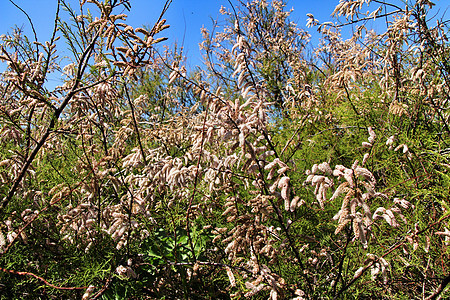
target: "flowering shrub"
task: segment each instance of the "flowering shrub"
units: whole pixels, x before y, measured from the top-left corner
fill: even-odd
[[[77,10],[60,0],[51,41],[31,43],[19,30],[2,37],[0,59],[8,65],[1,78],[0,127],[1,158],[0,247],[0,291],[9,298],[35,298],[40,295],[56,298],[236,298],[302,299],[355,297],[378,298],[435,298],[448,296],[449,190],[450,184],[448,154],[449,130],[446,110],[449,88],[448,46],[446,21],[440,19],[433,28],[427,17],[433,5],[429,0],[406,4],[363,1],[340,1],[335,10],[336,23],[321,23],[308,13],[307,26],[315,26],[323,36],[312,57],[307,56],[309,34],[290,21],[283,1],[254,1],[220,9],[229,24],[211,31],[203,28],[205,65],[196,72],[188,75],[180,49],[161,50],[157,44],[166,39],[160,36],[169,26],[163,16],[169,2],[152,28],[134,28],[126,23],[127,15],[115,12],[131,9],[131,1],[80,1]],[[65,66],[58,57],[57,39],[64,38],[72,52]],[[64,83],[50,92],[44,83],[52,72],[64,76]],[[388,19],[386,31],[379,34],[365,28],[366,22]],[[352,37],[343,40],[340,29],[355,25]]]

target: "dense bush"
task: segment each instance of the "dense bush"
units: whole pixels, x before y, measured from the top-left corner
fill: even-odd
[[[339,2],[333,14],[337,23],[321,23],[308,13],[308,25],[318,30],[323,37],[312,53],[308,50],[310,35],[290,21],[283,1],[254,1],[220,9],[227,25],[203,31],[202,49],[206,63],[188,75],[181,50],[176,48],[162,50],[157,44],[166,39],[160,34],[169,27],[163,17],[170,0],[153,28],[134,28],[126,24],[126,15],[115,12],[131,9],[132,1],[81,1],[76,9],[60,0],[51,41],[30,41],[19,29],[2,37],[0,58],[7,66],[0,83],[0,177],[0,289],[3,299],[72,298],[94,299],[141,298],[229,299],[234,298],[277,299],[354,298],[401,299],[449,297],[449,201],[450,181],[448,104],[450,83],[448,23],[430,14],[433,4],[427,0],[382,2],[361,0]],[[46,79],[62,73],[65,84],[49,91]],[[366,29],[367,23],[385,21],[386,31],[379,33]],[[72,52],[66,59],[58,58],[61,37]],[[349,39],[341,38],[341,29],[348,30],[351,25],[353,33]]]

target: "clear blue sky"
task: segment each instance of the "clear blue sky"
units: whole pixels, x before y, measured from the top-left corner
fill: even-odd
[[[188,60],[188,68],[200,64],[200,54],[198,45],[201,41],[200,27],[212,28],[212,19],[216,19],[220,16],[219,10],[222,5],[229,8],[230,6],[227,0],[174,0],[165,16],[171,27],[163,34],[170,39],[164,43],[170,45],[175,42],[179,45],[183,44]],[[52,31],[57,0],[12,0],[28,13],[37,29],[38,39],[42,41],[48,40]],[[287,9],[294,8],[291,20],[297,23],[301,28],[305,28],[307,18],[306,13],[312,13],[320,22],[331,21],[331,14],[339,0],[287,0]],[[132,9],[128,14],[128,22],[133,26],[152,25],[158,17],[164,4],[165,0],[131,0]],[[29,23],[25,15],[8,0],[0,0],[0,9],[2,13],[0,20],[0,34],[8,33],[14,25],[23,26],[27,33],[32,37]],[[443,11],[450,6],[448,0],[435,0],[436,6]],[[78,0],[68,0],[74,7],[78,7]],[[231,0],[235,6],[237,0]],[[311,28],[309,32],[313,33],[315,29]],[[4,69],[0,64],[0,72]],[[397,3],[401,0],[392,0]]]
[[[171,27],[162,34],[170,39],[165,43],[170,45],[176,42],[180,45],[183,43],[185,54],[189,57],[188,62],[192,67],[200,63],[200,54],[198,45],[201,41],[201,35],[200,30],[203,26],[207,28],[212,28],[212,20],[220,17],[219,10],[221,6],[231,8],[227,0],[174,0],[165,16]],[[43,40],[48,40],[52,31],[53,22],[56,9],[57,0],[12,0],[27,12],[32,20],[37,31],[38,39]],[[294,8],[294,12],[291,19],[304,29],[306,22],[306,13],[312,13],[321,21],[330,20],[330,15],[339,0],[288,0],[287,9]],[[131,0],[132,8],[128,15],[127,21],[133,26],[152,25],[159,16],[165,1],[161,0]],[[0,9],[2,13],[0,20],[0,35],[9,32],[14,25],[24,28],[31,38],[32,37],[29,23],[25,15],[8,0],[0,0]],[[69,0],[69,3],[73,3],[73,7],[77,7],[78,0]],[[233,4],[237,5],[236,1],[232,0]]]

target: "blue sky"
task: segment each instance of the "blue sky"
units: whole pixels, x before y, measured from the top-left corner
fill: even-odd
[[[200,30],[203,26],[207,28],[212,28],[212,20],[220,17],[219,10],[222,5],[227,8],[231,8],[227,0],[173,0],[171,5],[165,16],[171,27],[165,31],[164,35],[170,39],[164,43],[170,46],[175,42],[179,45],[184,44],[184,53],[188,58],[188,70],[201,63],[198,44],[202,41]],[[42,41],[48,40],[52,31],[56,9],[57,0],[12,0],[19,6],[27,12],[32,20],[37,31],[38,39]],[[287,9],[294,8],[291,19],[301,27],[305,29],[307,19],[306,14],[311,12],[320,22],[331,21],[331,13],[340,0],[287,0]],[[160,13],[164,4],[165,0],[131,0],[132,7],[127,20],[132,26],[153,25]],[[22,26],[31,38],[30,25],[25,15],[8,0],[0,0],[0,9],[2,13],[0,20],[0,35],[10,31],[13,25]],[[448,0],[435,0],[436,6],[442,10],[450,7]],[[74,7],[78,7],[78,0],[67,0]],[[0,63],[0,72],[5,69]],[[238,0],[231,0],[236,6]],[[311,28],[309,33],[314,33],[315,29]],[[396,3],[402,0],[391,0]],[[65,54],[60,52],[60,56]]]
[[[201,41],[200,29],[204,26],[206,28],[212,28],[212,20],[220,17],[219,10],[221,6],[230,7],[228,1],[224,0],[173,0],[171,5],[165,16],[171,27],[162,34],[170,39],[165,43],[170,45],[175,42],[179,45],[183,44],[185,53],[188,57],[188,64],[192,67],[200,63],[200,54],[198,45]],[[33,22],[40,40],[48,40],[51,35],[57,0],[12,0],[19,6],[27,12]],[[330,20],[330,15],[339,0],[318,0],[314,1],[298,0],[289,0],[287,9],[294,8],[294,12],[291,19],[304,29],[306,22],[306,13],[312,13],[321,21]],[[143,24],[152,25],[158,17],[165,1],[161,0],[131,0],[132,8],[128,15],[127,21],[133,26],[139,26]],[[31,36],[30,26],[27,17],[8,0],[0,0],[0,9],[2,13],[0,20],[0,35],[9,32],[14,25],[21,27]],[[73,7],[77,7],[78,0],[69,0],[69,3],[73,3]],[[236,1],[232,0],[233,4],[237,5]]]

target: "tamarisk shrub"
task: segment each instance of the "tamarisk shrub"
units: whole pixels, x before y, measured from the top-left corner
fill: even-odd
[[[17,298],[47,294],[55,298],[225,298],[304,299],[354,297],[435,298],[448,295],[448,196],[449,178],[447,103],[448,95],[447,30],[442,19],[433,28],[427,16],[433,4],[427,0],[410,3],[384,3],[365,1],[340,1],[333,13],[337,22],[321,23],[308,13],[307,26],[317,27],[323,39],[310,56],[306,53],[310,35],[290,21],[285,1],[241,1],[219,11],[227,21],[223,27],[202,28],[205,64],[195,72],[187,73],[181,48],[158,48],[160,32],[169,28],[163,16],[171,1],[167,2],[153,27],[132,28],[123,13],[132,8],[132,1],[80,1],[75,10],[68,1],[59,1],[54,32],[49,43],[31,42],[18,30],[2,37],[1,60],[8,64],[1,81],[0,125],[1,159],[0,237],[2,294]],[[62,75],[63,83],[50,92],[45,83],[51,71]],[[65,39],[72,53],[67,59],[59,60],[57,38]],[[385,32],[376,33],[363,25],[388,19]],[[340,30],[353,25],[355,29],[349,39],[343,39]]]

